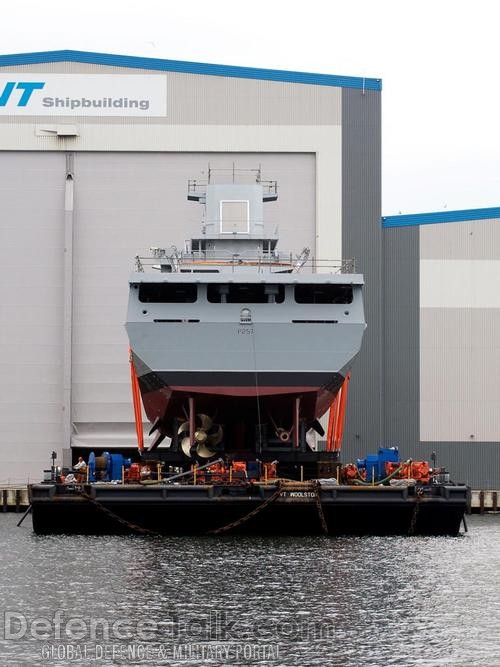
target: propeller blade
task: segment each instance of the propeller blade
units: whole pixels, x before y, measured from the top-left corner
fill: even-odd
[[[219,444],[222,440],[223,436],[223,430],[221,425],[217,425],[217,429],[214,433],[209,433],[206,440],[207,447],[214,447]]]
[[[181,425],[178,429],[178,435],[179,435],[184,432],[189,431],[189,421],[185,421],[185,422],[181,424]]]
[[[181,444],[181,448],[183,452],[188,458],[192,458],[191,455],[191,442],[189,437],[186,437],[182,439]]]
[[[197,414],[197,417],[200,423],[201,429],[205,431],[208,431],[212,425],[213,421],[208,415],[200,413],[201,414]]]
[[[202,458],[209,458],[214,455],[216,445],[220,443],[223,437],[223,431],[221,425],[214,425],[212,418],[205,414],[200,413],[196,415],[196,429],[193,438],[194,442],[197,447],[196,454]],[[189,458],[193,458],[193,449],[191,448],[190,425],[190,421],[185,421],[178,427],[178,435],[184,434],[180,446],[184,454]]]
[[[207,459],[211,457],[215,454],[215,451],[210,448],[204,443],[201,444],[196,447],[196,451],[197,455],[201,458]]]

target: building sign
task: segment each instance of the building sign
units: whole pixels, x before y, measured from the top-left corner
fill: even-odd
[[[158,117],[166,115],[166,75],[56,74],[20,72],[0,72],[0,115],[19,116],[110,116]]]

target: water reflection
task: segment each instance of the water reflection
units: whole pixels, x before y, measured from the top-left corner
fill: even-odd
[[[468,534],[457,538],[269,538],[239,537],[175,538],[34,536],[28,521],[18,530],[15,515],[1,515],[0,526],[2,539],[0,592],[3,610],[25,617],[28,629],[20,639],[0,639],[0,664],[25,665],[202,665],[330,665],[335,666],[434,665],[500,665],[500,641],[497,628],[500,617],[500,586],[496,575],[500,568],[500,517],[470,517]],[[69,645],[73,647],[123,646],[122,654],[71,659],[65,654],[41,655],[45,646]],[[51,624],[46,640],[31,636],[32,620],[45,616]],[[69,618],[81,619],[84,635],[80,641],[67,638],[65,624]],[[154,652],[135,656],[123,653],[127,646]],[[61,640],[55,637],[54,613],[59,609]],[[103,621],[94,628],[96,639],[90,640],[91,619]],[[102,636],[106,623],[110,637]]]

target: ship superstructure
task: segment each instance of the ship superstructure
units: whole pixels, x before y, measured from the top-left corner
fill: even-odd
[[[325,414],[342,385],[359,350],[365,326],[362,295],[363,277],[354,272],[353,261],[321,261],[312,257],[307,247],[297,254],[278,250],[278,233],[268,234],[264,224],[264,205],[269,206],[279,198],[276,181],[262,181],[260,169],[253,172],[253,182],[243,182],[233,170],[231,182],[216,183],[210,170],[206,181],[189,181],[187,198],[204,206],[201,234],[187,242],[185,249],[152,247],[152,259],[136,258],[136,270],[130,278],[130,294],[126,327],[145,410],[155,436],[149,449],[155,449],[165,440],[161,449],[170,461],[189,462],[224,455],[252,460],[273,457],[299,461],[316,450],[315,434],[325,434],[318,420]]]

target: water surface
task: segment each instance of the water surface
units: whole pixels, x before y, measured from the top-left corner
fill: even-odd
[[[0,519],[1,560],[0,595],[2,615],[0,638],[0,665],[173,665],[347,666],[364,667],[392,665],[500,667],[500,514],[468,517],[469,533],[456,538],[371,538],[141,537],[35,536],[29,519],[16,529],[17,514],[1,514]]]

